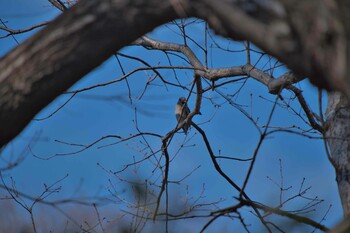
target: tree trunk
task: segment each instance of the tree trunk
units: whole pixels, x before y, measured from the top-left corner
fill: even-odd
[[[343,95],[339,93],[329,93],[326,114],[328,129],[326,132],[327,141],[330,149],[330,153],[336,172],[336,178],[338,185],[339,193],[341,200],[345,216],[350,214],[350,105],[348,99]]]

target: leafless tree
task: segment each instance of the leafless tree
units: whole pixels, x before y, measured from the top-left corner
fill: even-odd
[[[283,210],[285,202],[304,195],[307,190],[302,186],[294,198],[281,200],[279,206],[271,207],[257,202],[250,197],[246,190],[262,144],[267,137],[278,132],[286,132],[323,139],[329,161],[334,166],[345,217],[350,213],[350,162],[349,153],[350,111],[349,100],[350,96],[349,61],[349,3],[345,1],[326,0],[290,1],[285,0],[247,1],[174,0],[126,1],[82,0],[74,6],[72,1],[49,0],[51,4],[64,13],[51,22],[47,22],[24,29],[14,30],[3,25],[0,29],[7,32],[6,36],[11,36],[45,26],[42,30],[0,59],[0,144],[5,147],[33,118],[40,110],[62,93],[71,95],[67,103],[78,94],[110,84],[128,80],[131,75],[140,71],[150,72],[144,91],[156,82],[186,90],[188,100],[195,100],[192,111],[184,122],[175,126],[165,135],[141,131],[136,120],[135,125],[137,133],[124,137],[117,135],[106,135],[86,145],[67,142],[59,142],[78,149],[64,154],[55,154],[49,158],[79,153],[90,148],[107,139],[114,139],[117,144],[140,138],[146,149],[143,158],[126,166],[127,167],[152,159],[158,176],[154,175],[151,189],[146,183],[129,182],[135,189],[136,209],[141,212],[134,213],[134,228],[140,230],[151,220],[164,221],[168,230],[168,222],[179,219],[206,217],[209,221],[203,225],[202,232],[213,222],[222,217],[227,217],[241,222],[243,227],[249,232],[248,224],[242,218],[241,209],[248,206],[268,232],[284,230],[276,223],[269,220],[270,214],[283,216],[326,232],[327,227],[316,221],[300,215],[319,202],[317,198],[311,199],[307,206],[295,213]],[[169,172],[173,155],[168,151],[178,131],[188,123],[202,140],[217,172],[239,194],[234,205],[218,209],[214,200],[208,203],[193,203],[179,215],[169,212]],[[240,160],[234,157],[215,153],[206,131],[192,119],[201,112],[203,98],[217,105],[215,100],[205,95],[212,91],[228,104],[237,109],[252,122],[260,136],[252,156],[248,159],[249,167],[241,186],[220,167],[220,160]],[[205,25],[205,40],[214,35],[208,28],[207,24],[218,34],[236,40],[243,41],[247,63],[228,67],[213,67],[207,63],[209,48],[195,41],[186,31],[188,26],[195,23]],[[243,107],[233,101],[236,93],[221,90],[233,83],[243,82],[242,87],[249,78],[263,84],[274,98],[266,121],[262,125]],[[65,91],[73,84],[113,54],[117,60],[121,57],[139,62],[142,66],[127,73],[119,62],[124,75],[115,80],[77,90]],[[173,21],[184,40],[180,43],[172,43],[157,40],[145,35],[156,27],[176,19],[195,17],[201,19]],[[124,46],[133,46],[162,52],[170,64],[159,66],[153,65],[145,59],[118,52]],[[9,196],[30,213],[34,232],[36,227],[32,211],[38,201],[45,203],[42,198],[35,198],[18,193],[15,187],[10,187],[2,178],[3,186]],[[274,127],[271,121],[276,108],[286,108],[305,122],[305,126]],[[310,108],[301,90],[295,84],[306,78],[320,88],[319,95],[320,109],[314,110]],[[189,85],[184,84],[176,75],[177,70],[190,70],[193,74]],[[259,60],[253,63],[253,56],[264,57],[268,54],[278,59],[266,68]],[[324,119],[322,105],[322,89],[340,92],[329,92],[326,113]],[[98,219],[97,225],[84,229],[88,231],[97,227],[104,231],[103,221],[99,217],[98,207],[94,205]],[[194,44],[205,54],[203,62],[189,44]],[[157,138],[161,144],[160,148],[155,148],[148,143],[149,138]],[[164,77],[160,70],[173,70],[173,78]],[[0,171],[8,170],[20,163],[22,156],[19,160],[9,164]],[[229,53],[236,52],[222,47],[211,38],[216,48]],[[276,77],[275,70],[286,67],[290,70]],[[204,207],[210,207],[209,213],[191,214]],[[297,111],[291,104],[294,99],[302,111]],[[159,191],[153,187],[160,176]],[[21,198],[32,200],[31,206],[24,203]],[[53,192],[48,185],[42,195]],[[179,65],[174,60],[181,59],[187,65]],[[116,192],[111,191],[112,196],[118,197]],[[57,202],[51,203],[47,205],[56,206]],[[285,188],[281,185],[281,196]],[[117,173],[110,174],[118,177]]]

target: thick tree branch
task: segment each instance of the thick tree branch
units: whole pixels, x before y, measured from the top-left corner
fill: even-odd
[[[341,17],[347,17],[343,12],[342,5],[347,5],[346,1],[325,0],[319,1],[311,0],[303,1],[303,4],[295,4],[298,2],[281,0],[277,8],[269,7],[261,7],[262,15],[269,15],[267,20],[252,15],[234,1],[226,0],[213,1],[209,0],[175,0],[171,1],[151,0],[147,1],[141,0],[81,0],[74,6],[68,9],[48,26],[21,45],[16,48],[0,60],[0,112],[0,146],[4,145],[20,133],[35,115],[55,98],[86,74],[99,65],[118,50],[160,25],[180,17],[199,17],[208,21],[211,26],[220,34],[237,39],[250,40],[262,49],[288,65],[295,74],[302,77],[310,77],[313,82],[321,86],[341,90],[350,98],[350,80],[347,76],[350,62],[347,58],[350,53],[347,36],[350,32],[343,32],[347,27]],[[218,76],[212,75],[211,79],[215,81]],[[314,14],[308,14],[311,8]]]
[[[49,25],[34,36],[13,50],[0,60],[0,146],[4,145],[20,133],[35,115],[55,98],[86,74],[99,65],[119,49],[160,25],[178,17],[169,1],[152,0],[148,1],[139,0],[131,1],[83,0],[62,14]]]
[[[350,99],[350,80],[348,77],[349,58],[350,49],[348,49],[349,40],[346,34],[350,35],[350,27],[346,25],[345,14],[339,13],[345,11],[342,7],[349,9],[347,1],[323,0],[312,0],[302,1],[302,5],[299,0],[280,0],[278,4],[281,14],[277,17],[271,17],[265,22],[258,17],[251,16],[241,9],[232,1],[219,1],[203,0],[206,9],[211,9],[211,11],[198,12],[198,17],[205,18],[217,33],[236,39],[247,40],[251,41],[263,50],[289,66],[294,73],[302,77],[307,76],[314,83],[322,88],[342,90]],[[267,8],[258,13],[266,15],[272,13],[272,9]]]
[[[291,72],[287,72],[279,77],[270,81],[268,84],[268,88],[270,93],[274,94],[278,94],[284,87],[291,85],[300,81],[304,79],[304,77],[300,77],[295,75]]]

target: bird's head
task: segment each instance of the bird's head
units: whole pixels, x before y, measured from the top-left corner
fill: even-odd
[[[186,103],[186,98],[184,97],[180,97],[177,103],[181,106],[184,106]]]

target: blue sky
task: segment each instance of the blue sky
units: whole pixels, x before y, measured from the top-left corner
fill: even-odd
[[[174,106],[179,96],[187,96],[187,92],[180,89],[162,85],[151,85],[141,100],[135,100],[130,104],[125,81],[77,95],[61,110],[46,120],[32,122],[2,153],[1,157],[7,159],[18,157],[35,133],[40,133],[39,140],[30,145],[34,154],[40,157],[47,158],[57,153],[65,153],[75,151],[76,147],[54,142],[58,140],[70,143],[88,144],[106,135],[119,135],[124,137],[137,132],[135,128],[135,107],[137,111],[137,121],[141,131],[152,132],[164,135],[176,126]],[[153,173],[155,158],[118,173],[118,178],[107,172],[121,170],[125,165],[143,157],[138,151],[143,147],[138,140],[98,149],[99,147],[115,141],[108,139],[89,149],[78,154],[54,157],[48,160],[38,159],[28,152],[24,161],[12,170],[2,173],[9,184],[11,176],[16,182],[16,187],[21,191],[35,196],[42,192],[44,184],[51,184],[68,174],[60,184],[62,188],[60,192],[48,198],[55,199],[86,196],[91,197],[108,196],[111,182],[125,200],[131,201],[129,186],[117,179],[160,181],[157,172]],[[279,203],[279,189],[274,182],[280,182],[280,161],[282,161],[284,187],[293,186],[283,194],[285,199],[297,193],[303,179],[305,179],[304,187],[312,187],[305,196],[323,198],[324,202],[317,206],[316,220],[320,220],[330,205],[333,205],[323,224],[331,226],[341,219],[342,213],[333,169],[326,157],[322,141],[284,133],[277,133],[265,140],[261,149],[246,191],[252,199],[274,206]],[[215,170],[199,134],[193,128],[186,139],[181,132],[175,136],[169,149],[172,159],[169,179],[175,181],[181,179],[193,171],[192,175],[185,179],[181,185],[169,184],[170,199],[176,207],[176,202],[183,203],[188,191],[193,199],[199,196],[204,188],[204,197],[200,201],[207,202],[225,199],[219,206],[224,207],[230,204],[233,196],[239,195]],[[251,122],[239,111],[226,103],[214,91],[205,93],[200,116],[196,116],[193,120],[205,130],[215,153],[242,158],[250,158],[259,140],[259,135]],[[59,13],[43,0],[30,1],[15,0],[0,2],[0,17],[9,28],[19,29],[51,19]],[[254,119],[258,117],[261,125],[265,124],[273,105],[269,100],[274,101],[275,96],[268,94],[267,88],[253,80],[248,80],[242,91],[234,100],[250,113],[250,108]],[[118,78],[122,73],[116,59],[112,57],[73,86],[71,91]],[[209,63],[211,67],[221,67],[245,64],[245,53],[224,53],[211,48]],[[143,58],[152,65],[168,65],[164,54],[135,47],[127,47],[120,52]],[[234,162],[222,160],[219,165],[239,184],[243,183],[249,162]],[[288,111],[278,107],[272,118],[272,125],[279,126],[297,125],[305,127],[299,118]],[[134,99],[140,95],[151,72],[138,72],[128,78]],[[149,36],[167,42],[181,42],[179,37],[172,30],[173,26],[156,28]],[[298,84],[313,110],[317,112],[317,90],[306,81]],[[71,96],[63,94],[35,117],[40,118],[47,116],[64,103]],[[16,46],[15,39],[8,37],[0,40],[0,55],[2,56]],[[44,207],[39,207],[36,216],[48,216],[47,224],[63,216]],[[198,43],[203,44],[203,24],[193,26],[188,32]],[[220,220],[208,229],[210,233],[219,228],[233,226],[240,230],[240,224],[235,221]],[[192,79],[192,71],[176,71],[182,82],[189,85]],[[127,72],[142,65],[138,62],[120,58]],[[242,49],[242,43],[229,42],[220,37],[216,40],[232,49]],[[299,198],[287,205],[285,209],[296,209],[305,204],[306,200]],[[230,85],[220,90],[226,93],[233,93],[240,87],[240,83]],[[105,214],[125,208],[125,204],[104,207]],[[148,141],[154,149],[160,148],[161,144],[159,139],[149,137]],[[20,44],[34,32],[14,36]],[[188,229],[201,227],[206,221],[201,221],[187,225]],[[172,80],[174,73],[169,70],[161,70],[162,75]],[[199,48],[190,43],[190,47],[203,59]],[[256,220],[246,211],[245,216],[253,225]],[[221,107],[217,108],[207,99],[212,97]],[[187,144],[177,153],[183,141],[190,138]],[[181,60],[173,58],[174,63],[185,65]],[[194,103],[193,95],[188,103],[191,109]],[[279,69],[273,74],[277,76],[285,70]],[[258,64],[268,61],[265,56]],[[292,103],[295,109],[299,110],[297,103]],[[250,229],[262,227],[258,223]],[[0,160],[0,167],[5,165],[4,160]],[[256,54],[252,60],[259,60]]]

